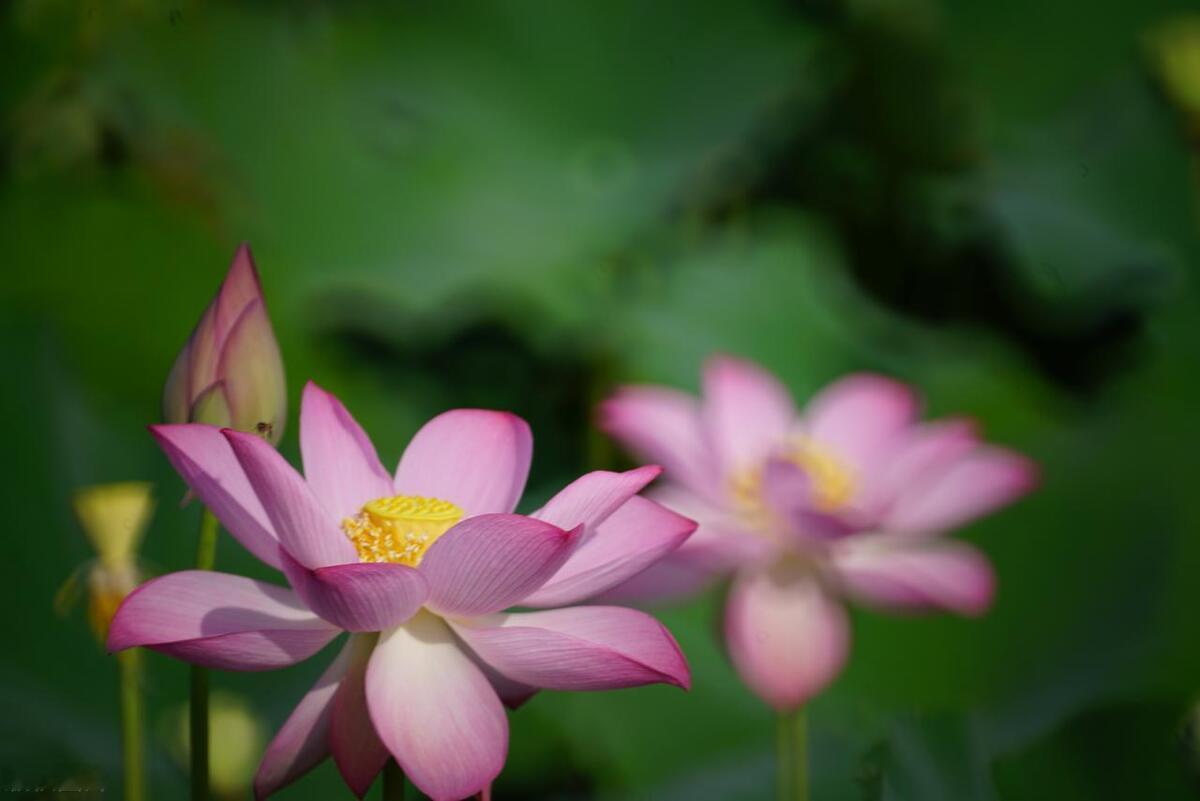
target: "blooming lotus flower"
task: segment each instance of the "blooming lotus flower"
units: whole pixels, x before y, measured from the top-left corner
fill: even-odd
[[[244,244],[238,249],[228,273],[217,295],[207,309],[172,367],[164,389],[163,416],[168,423],[199,422],[259,433],[276,445],[280,440],[286,415],[286,390],[282,360],[262,295],[261,286],[249,247]]]
[[[660,472],[651,466],[622,473],[592,472],[574,481],[531,517],[512,514],[527,480],[532,444],[528,425],[511,414],[480,410],[447,411],[425,425],[406,448],[394,476],[384,470],[369,439],[336,398],[310,383],[305,390],[300,418],[303,478],[261,437],[197,424],[153,426],[152,432],[187,483],[246,549],[285,574],[291,588],[220,572],[184,571],[150,581],[125,599],[107,641],[111,651],[141,645],[208,667],[262,671],[294,664],[314,654],[345,630],[352,633],[339,655],[300,702],[267,749],[254,784],[261,799],[294,780],[331,754],[353,792],[364,794],[390,754],[419,788],[435,800],[464,798],[485,788],[499,772],[506,757],[508,729],[501,699],[515,706],[540,688],[590,690],[664,682],[687,688],[690,676],[682,655],[666,628],[644,613],[616,606],[568,607],[630,578],[681,544],[696,524],[636,494]],[[503,611],[513,606],[562,608],[517,613]]]
[[[879,375],[853,375],[831,384],[798,413],[787,390],[769,373],[748,362],[718,356],[705,366],[702,400],[664,387],[627,387],[601,406],[601,425],[632,450],[663,464],[669,483],[654,498],[701,523],[695,535],[665,559],[608,596],[613,598],[660,597],[691,593],[722,574],[734,577],[725,612],[724,632],[730,656],[741,677],[754,692],[778,710],[792,710],[825,687],[838,674],[848,655],[850,637],[844,599],[894,611],[944,610],[971,616],[983,612],[992,600],[994,581],[988,559],[970,544],[946,542],[943,533],[1009,503],[1030,490],[1036,481],[1033,464],[1019,454],[981,443],[973,426],[963,419],[918,423],[918,403],[909,388]]]

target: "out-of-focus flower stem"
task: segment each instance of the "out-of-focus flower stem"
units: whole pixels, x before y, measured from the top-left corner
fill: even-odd
[[[141,657],[140,649],[130,649],[117,655],[119,673],[124,794],[125,801],[141,801],[145,799],[144,747],[142,736],[142,726],[143,710],[141,694],[141,677],[140,673]]]
[[[778,797],[779,801],[809,801],[808,778],[807,728],[805,709],[801,706],[792,711],[780,713],[777,722],[777,765]]]
[[[206,668],[193,665],[190,669],[190,689],[189,742],[191,761],[191,801],[208,801],[210,796],[209,741],[209,695],[208,672]],[[217,517],[206,507],[202,513],[196,560],[196,569],[209,570],[214,569],[218,526]]]
[[[382,801],[404,801],[405,793],[405,775],[395,759],[389,759],[385,765],[383,775]]]

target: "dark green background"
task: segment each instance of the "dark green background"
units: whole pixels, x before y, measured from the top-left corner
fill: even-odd
[[[0,370],[2,549],[0,553],[0,786],[96,776],[114,797],[120,787],[114,664],[92,641],[81,613],[63,620],[51,610],[56,588],[90,554],[68,508],[72,488],[101,480],[152,479],[161,502],[143,552],[157,571],[188,565],[199,510],[175,504],[183,489],[142,427],[156,420],[164,375],[242,239],[253,244],[284,355],[293,404],[308,377],[339,394],[372,434],[387,464],[425,418],[456,404],[510,408],[530,420],[536,439],[529,507],[582,470],[627,463],[588,423],[592,404],[622,380],[659,381],[694,388],[703,356],[718,349],[761,360],[803,397],[843,371],[875,368],[917,384],[933,412],[977,415],[991,438],[1029,453],[1044,466],[1044,487],[1026,501],[963,532],[993,557],[1001,582],[996,609],[981,621],[854,614],[855,652],[842,678],[811,706],[815,800],[964,801],[1197,797],[1197,756],[1188,723],[1200,674],[1199,315],[1192,271],[1200,252],[1187,127],[1156,82],[1143,37],[1192,5],[1164,0],[1076,2],[1037,0],[807,0],[792,2],[241,3],[12,0],[0,6]],[[771,799],[772,715],[739,684],[713,638],[716,596],[662,612],[692,661],[693,691],[653,688],[598,694],[546,693],[512,716],[512,749],[496,798]],[[217,674],[214,684],[244,694],[274,729],[329,657],[275,674]],[[154,722],[185,696],[186,668],[149,654],[147,694]],[[184,777],[155,739],[150,764],[155,798],[183,797]],[[328,763],[279,798],[349,798]],[[217,558],[223,570],[268,575],[227,537]],[[295,425],[288,423],[283,452],[296,457]]]

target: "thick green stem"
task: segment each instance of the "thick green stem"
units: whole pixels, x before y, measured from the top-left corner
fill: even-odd
[[[806,718],[804,707],[800,707],[792,711],[779,714],[777,725],[777,750],[778,796],[779,801],[808,801],[808,752]]]
[[[130,649],[117,654],[120,688],[121,725],[125,801],[142,801],[146,798],[142,728],[143,711],[141,693],[140,660],[141,654],[139,649]]]
[[[383,773],[383,782],[382,801],[404,801],[405,793],[405,775],[394,759],[389,759],[385,765]]]
[[[210,744],[209,729],[209,686],[207,669],[193,665],[190,669],[190,691],[189,738],[191,765],[191,801],[208,801],[210,794],[209,748]],[[196,569],[210,570],[214,568],[218,528],[218,521],[211,511],[205,508],[202,514],[196,559]]]

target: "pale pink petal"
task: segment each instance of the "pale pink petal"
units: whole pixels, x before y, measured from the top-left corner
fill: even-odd
[[[472,652],[467,653],[484,674],[504,705],[510,709],[518,709],[539,692],[538,688],[516,682],[502,675]]]
[[[703,417],[707,433],[724,475],[738,470],[757,467],[770,452],[784,443],[797,418],[797,412],[791,394],[774,376],[751,362],[720,355],[706,362],[703,376],[704,394]]]
[[[341,530],[333,515],[322,507],[304,480],[273,447],[259,436],[227,430],[222,430],[280,539],[281,546],[300,563],[311,568],[358,562],[357,553],[353,545]]]
[[[688,689],[691,675],[678,645],[664,626],[646,613],[622,607],[588,606],[537,612],[496,615],[467,621],[451,622],[453,629],[482,659],[506,678],[534,687],[567,690],[593,690],[623,688],[653,683],[668,683]]]
[[[871,471],[878,462],[877,457],[886,452],[916,419],[919,411],[918,401],[910,389],[903,384],[883,376],[871,374],[856,374],[838,380],[818,393],[808,405],[804,413],[804,432],[816,448],[830,450],[830,455],[846,462],[859,472]]]
[[[347,631],[374,632],[399,625],[412,616],[428,597],[429,589],[425,576],[418,570],[404,565],[388,563],[353,563],[310,569],[300,564],[285,552],[282,559],[284,572],[297,594],[310,609],[331,623]]]
[[[173,466],[192,490],[215,515],[232,536],[263,562],[280,569],[279,541],[270,521],[227,441],[218,428],[197,424],[176,425],[151,425],[149,429]]]
[[[590,600],[605,603],[630,604],[661,604],[678,602],[707,591],[722,577],[723,571],[715,570],[709,565],[694,561],[686,555],[677,552],[670,554],[631,578],[595,596]]]
[[[162,403],[162,418],[165,422],[178,424],[188,422],[192,399],[190,393],[190,339],[177,356],[165,381]]]
[[[881,527],[887,531],[911,533],[933,533],[947,531],[1011,503],[1034,488],[1037,482],[1037,469],[1033,462],[1017,453],[998,448],[980,448],[901,494],[885,517]]]
[[[764,471],[763,480],[763,498],[775,521],[781,534],[800,546],[840,539],[855,530],[853,522],[844,516],[820,510],[813,495],[811,478],[802,467],[789,460],[770,459]]]
[[[576,549],[558,571],[541,588],[519,602],[524,606],[541,607],[562,606],[578,602],[599,594],[638,574],[683,544],[696,528],[696,523],[648,499],[636,496],[630,498],[614,512],[596,529],[595,534]]]
[[[391,755],[376,733],[370,719],[365,690],[365,671],[376,640],[373,635],[356,635],[351,638],[352,652],[351,663],[338,689],[334,700],[329,738],[334,761],[346,784],[357,797],[363,798]]]
[[[376,731],[409,779],[434,801],[459,801],[483,790],[501,772],[507,753],[508,727],[503,706],[485,676],[464,652],[445,622],[424,611],[399,628],[381,634],[366,673],[366,692],[370,716]]]
[[[370,500],[387,497],[393,494],[392,478],[383,467],[369,438],[339,400],[311,381],[305,387],[301,407],[300,442],[305,478],[315,495],[336,519],[354,516]]]
[[[532,437],[527,422],[511,413],[476,409],[457,409],[438,415],[423,426],[412,439],[402,456],[395,475],[395,491],[400,494],[438,498],[458,505],[469,515],[512,512],[521,496],[528,474],[532,451]]]
[[[570,554],[582,528],[566,531],[548,523],[520,515],[490,514],[469,518],[458,524],[435,541],[425,554],[419,568],[428,581],[430,592],[427,607],[442,614],[473,616],[495,612],[516,604],[543,584],[560,568]]]
[[[255,799],[261,801],[300,778],[330,755],[330,731],[334,699],[340,683],[349,666],[356,645],[352,637],[306,695],[300,701],[266,749],[254,780]]]
[[[277,445],[280,440],[286,420],[287,404],[286,384],[282,359],[264,303],[258,299],[248,305],[231,330],[221,352],[218,375],[225,385],[225,393],[232,421],[231,425],[241,431],[255,431]]]
[[[645,466],[619,473],[607,471],[593,471],[577,479],[549,500],[545,506],[530,516],[551,523],[563,529],[569,529],[584,525],[584,534],[580,542],[586,542],[598,526],[626,502],[662,473],[662,469],[657,466]]]
[[[964,543],[946,543],[908,547],[864,539],[862,543],[851,543],[835,557],[835,566],[847,593],[855,599],[875,607],[900,611],[945,610],[972,616],[980,614],[990,606],[994,594],[995,578],[989,561],[979,550]]]
[[[647,461],[662,464],[670,480],[679,482],[700,493],[710,494],[716,491],[719,481],[717,467],[708,445],[701,422],[700,405],[697,399],[684,393],[659,387],[629,386],[622,388],[611,398],[598,407],[598,425],[631,451]]]
[[[979,440],[975,424],[967,419],[947,419],[911,427],[879,461],[877,469],[871,471],[857,504],[876,521],[904,492],[913,490],[977,447]]]
[[[144,645],[196,664],[233,670],[265,670],[294,664],[314,654],[341,632],[311,613],[293,592],[278,586],[240,576],[210,571],[190,570],[169,574],[146,582],[125,598],[113,619],[108,636],[107,647],[111,652]]]
[[[263,297],[260,280],[249,245],[243,242],[236,252],[230,267],[216,297],[213,302],[215,313],[214,323],[217,345],[222,345],[247,307],[255,301],[261,301]]]
[[[846,612],[839,603],[831,599],[803,567],[782,561],[768,569],[744,572],[735,579],[726,607],[725,631],[729,654],[741,678],[759,697],[778,710],[792,709],[802,704],[825,688],[839,673],[848,656],[850,635]]]

